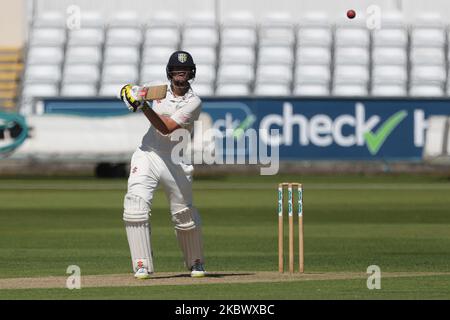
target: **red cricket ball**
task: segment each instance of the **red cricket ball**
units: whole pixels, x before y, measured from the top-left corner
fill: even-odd
[[[350,19],[352,19],[356,17],[356,12],[353,10],[348,10],[347,13],[347,17]]]

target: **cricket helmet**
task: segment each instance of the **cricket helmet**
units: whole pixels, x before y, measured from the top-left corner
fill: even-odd
[[[185,51],[177,51],[173,53],[172,53],[167,64],[166,69],[166,73],[167,77],[170,81],[171,77],[169,73],[178,67],[189,67],[190,69],[188,80],[195,78],[196,70],[196,66],[190,53],[189,53]]]

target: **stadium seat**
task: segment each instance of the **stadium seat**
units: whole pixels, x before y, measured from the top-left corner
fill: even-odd
[[[402,97],[407,95],[406,85],[396,85],[392,84],[388,85],[379,83],[381,84],[377,84],[373,85],[371,93],[372,96],[389,97]]]
[[[369,71],[367,67],[360,65],[336,65],[334,72],[334,83],[340,83],[344,82],[345,83],[367,83],[369,79]]]
[[[208,46],[195,46],[189,47],[185,46],[187,47],[182,47],[182,50],[189,52],[193,57],[196,64],[216,64],[217,60],[216,53],[216,48],[215,48]]]
[[[245,64],[223,64],[219,66],[217,74],[217,81],[221,83],[241,83],[250,84],[250,82],[254,80],[254,72],[253,67]]]
[[[149,47],[147,46],[164,47],[166,46],[169,47],[178,48],[180,41],[180,33],[177,28],[169,27],[150,27],[145,32],[145,37],[144,46]]]
[[[424,28],[414,28],[411,32],[411,47],[436,47],[443,48],[446,42],[446,35],[444,29]]]
[[[66,33],[65,29],[59,28],[33,28],[31,32],[30,46],[61,46],[65,43],[66,39]]]
[[[295,83],[321,83],[325,84],[329,83],[331,76],[330,67],[323,65],[298,65],[295,69]]]
[[[416,27],[423,28],[436,28],[441,29],[445,28],[445,23],[443,20],[443,18],[439,12],[420,12],[419,10],[419,14],[414,18],[414,24]]]
[[[238,63],[253,65],[255,64],[255,50],[253,47],[245,46],[239,47],[241,46],[223,46],[220,50],[220,63],[231,64],[240,64]]]
[[[335,84],[333,87],[332,91],[332,95],[337,96],[364,96],[368,95],[368,90],[366,86],[362,84]]]
[[[254,94],[258,96],[283,96],[290,95],[291,93],[290,87],[288,85],[280,84],[260,83],[256,82],[255,87]]]
[[[332,33],[330,28],[306,27],[300,27],[297,33],[297,46],[317,46],[330,47],[332,43]]]
[[[198,27],[203,28],[214,28],[216,27],[216,23],[215,16],[214,12],[208,11],[203,11],[197,12],[197,11],[188,15],[185,21],[185,27],[189,28],[194,27],[194,28]]]
[[[294,88],[294,90],[293,94],[297,96],[327,96],[331,93],[330,92],[328,85],[316,84],[297,84]]]
[[[374,65],[372,71],[372,82],[376,84],[388,84],[405,85],[408,79],[407,70],[405,66],[395,65]]]
[[[291,15],[287,12],[272,12],[264,16],[260,24],[259,33],[259,45],[262,46],[291,46],[291,47],[295,44],[294,23]]]
[[[209,83],[214,83],[216,76],[216,70],[214,65],[212,64],[203,64],[197,63],[196,66],[196,82]]]
[[[69,31],[68,38],[68,46],[101,46],[104,42],[105,35],[103,28],[81,28],[81,29]]]
[[[136,83],[139,78],[139,71],[136,65],[132,64],[112,64],[110,65],[105,65],[103,69],[102,78],[102,82],[105,83],[121,82],[122,83]]]
[[[91,83],[96,82],[100,80],[100,72],[99,68],[97,64],[66,64],[63,73],[63,82],[82,83],[82,82]]]
[[[329,27],[331,27],[329,15],[325,12],[317,11],[313,11],[305,13],[301,18],[300,17],[299,24],[300,28],[305,27],[331,28]]]
[[[296,64],[303,64],[330,65],[331,61],[331,50],[324,47],[298,47],[296,55]]]
[[[383,11],[381,17],[380,16],[381,22],[381,29],[379,30],[388,29],[404,29],[406,28],[404,15],[403,15],[401,11]]]
[[[428,66],[416,65],[411,68],[411,73],[410,77],[412,82],[428,82],[441,83],[445,82],[447,76],[445,69],[439,66]]]
[[[160,64],[167,63],[168,60],[170,56],[175,50],[175,48],[171,47],[144,47],[144,48],[142,56],[142,60],[141,60],[143,64]]]
[[[193,83],[192,86],[193,90],[197,95],[202,96],[210,96],[214,94],[214,90],[212,85],[207,83]]]
[[[66,64],[90,64],[88,63],[95,64],[100,64],[102,57],[102,52],[100,46],[69,46],[66,51],[65,60]]]
[[[415,97],[441,97],[444,95],[444,91],[442,86],[438,85],[426,84],[412,84],[411,88],[410,89],[409,95]]]
[[[252,28],[254,29],[256,25],[256,21],[255,17],[253,13],[249,11],[234,11],[229,14],[223,19],[222,26],[224,28],[232,28],[232,29],[236,28],[241,29],[239,28],[245,29]]]
[[[116,27],[107,29],[106,38],[106,45],[115,46],[140,46],[142,42],[143,38],[142,31],[138,28],[123,28]]]
[[[250,90],[248,85],[246,84],[218,84],[216,91],[216,95],[219,96],[246,96],[250,94]]]
[[[218,43],[219,39],[217,30],[214,28],[193,27],[191,28],[185,28],[183,34],[182,39],[183,37],[182,45],[183,47],[192,46],[210,46],[215,47]]]
[[[416,65],[420,64],[421,65],[438,65],[444,67],[446,63],[444,48],[439,48],[433,47],[429,48],[425,47],[412,47],[410,53],[411,63]]]
[[[369,32],[367,28],[345,28],[341,27],[336,29],[335,34],[335,47],[352,47],[356,46],[361,47],[369,47],[370,41],[370,37]]]
[[[140,51],[139,47],[131,46],[106,46],[105,48],[103,60],[104,64],[123,64],[121,63],[138,64],[140,61]]]
[[[406,29],[388,29],[383,28],[379,30],[374,30],[373,35],[373,43],[374,47],[399,47],[406,48],[408,44],[408,34]]]
[[[63,48],[58,46],[46,47],[34,46],[29,49],[27,58],[27,62],[29,65],[34,64],[60,64],[63,62],[64,56]]]
[[[93,11],[89,11],[83,10],[81,15],[80,16],[80,26],[82,29],[87,28],[104,28],[106,24],[106,22],[104,18],[104,16],[101,12]]]
[[[337,47],[335,50],[335,64],[339,64],[341,65],[345,64],[360,65],[368,65],[370,60],[369,53],[368,49],[363,47]]]
[[[265,64],[257,66],[256,75],[256,81],[260,83],[269,83],[284,84],[289,85],[292,81],[292,69],[290,66],[283,64]]]
[[[104,97],[117,97],[117,99],[120,95],[120,89],[128,82],[118,82],[114,83],[102,83],[100,87],[98,95]]]
[[[264,46],[259,48],[258,60],[258,64],[281,64],[292,65],[294,61],[294,57],[292,48],[288,47],[280,46]]]
[[[407,62],[407,52],[405,48],[397,47],[375,47],[372,52],[372,61],[374,65],[381,65],[385,64],[392,65],[399,65],[406,66]]]
[[[173,11],[155,11],[151,14],[150,18],[146,24],[150,29],[153,28],[178,28],[180,19],[179,18]]]
[[[140,82],[143,83],[154,81],[165,81],[167,80],[166,71],[166,65],[161,63],[159,64],[147,64],[143,65],[141,69],[141,73]]]
[[[223,27],[221,31],[221,45],[228,46],[255,46],[257,40],[257,36],[255,28],[239,28],[235,27],[231,28],[227,28]]]
[[[141,19],[139,15],[137,10],[135,11],[124,11],[118,10],[117,13],[113,14],[111,18],[109,19],[108,24],[110,27],[125,28],[139,28],[141,23]]]
[[[39,13],[33,22],[33,27],[54,28],[64,28],[66,20],[64,15],[60,12],[56,11],[48,11],[40,13]]]
[[[89,83],[64,83],[61,88],[61,92],[60,95],[62,96],[73,97],[89,97],[96,96],[97,94],[97,88],[95,84]]]
[[[25,72],[25,81],[30,82],[50,82],[55,83],[61,80],[61,69],[60,65],[50,64],[45,65],[40,63],[39,65],[27,65]]]
[[[48,83],[27,83],[27,81],[24,85],[23,92],[23,97],[26,98],[42,97],[49,96],[58,96],[58,87],[56,84]]]

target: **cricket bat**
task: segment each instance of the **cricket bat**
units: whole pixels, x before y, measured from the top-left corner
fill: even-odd
[[[139,92],[139,96],[144,100],[161,100],[165,98],[167,93],[167,85],[163,84],[165,85],[158,85],[146,87],[143,87]]]

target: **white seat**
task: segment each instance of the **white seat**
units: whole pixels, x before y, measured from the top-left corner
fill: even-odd
[[[446,40],[446,35],[444,29],[424,28],[414,28],[411,32],[411,43],[412,47],[437,47],[441,48],[445,46]]]
[[[172,11],[167,11],[164,10],[160,11],[152,11],[152,12],[148,21],[146,21],[146,25],[151,28],[155,27],[156,28],[178,28],[180,23],[179,24],[180,19],[178,15]]]
[[[144,46],[166,46],[175,48],[179,46],[180,40],[180,33],[177,28],[165,27],[150,27],[145,32],[145,39]]]
[[[374,65],[384,64],[395,65],[399,65],[406,66],[407,62],[407,52],[405,48],[398,47],[375,47],[372,52],[372,59]]]
[[[331,61],[331,52],[328,48],[322,47],[298,47],[296,55],[296,64],[317,64],[330,65]]]
[[[25,83],[24,86],[23,92],[23,96],[24,98],[45,97],[58,96],[58,88],[56,84],[46,83]]]
[[[254,94],[258,96],[287,96],[291,94],[291,91],[289,86],[288,85],[280,84],[258,83],[255,84]]]
[[[104,30],[100,28],[82,28],[77,30],[73,30],[69,32],[69,38],[68,42],[69,46],[100,46],[103,44],[105,35],[104,34]]]
[[[123,63],[138,64],[140,60],[140,51],[138,47],[130,46],[106,46],[104,54],[104,64],[121,64]]]
[[[195,11],[195,12],[188,15],[185,21],[185,26],[189,28],[190,27],[201,27],[214,28],[216,25],[215,15],[214,12],[210,11]]]
[[[411,73],[410,77],[412,82],[428,82],[441,83],[445,82],[446,78],[446,70],[439,66],[428,66],[416,65],[411,68]]]
[[[73,64],[84,63],[99,64],[102,58],[102,52],[100,46],[69,46],[66,52],[66,56],[65,60],[66,64]]]
[[[104,97],[115,97],[119,98],[120,96],[120,92],[121,88],[128,82],[116,82],[114,83],[102,83],[100,87],[98,95]]]
[[[387,97],[402,96],[406,96],[407,94],[406,85],[384,84],[379,83],[381,84],[376,84],[372,86],[371,95],[374,96]]]
[[[239,64],[240,63],[245,64],[254,65],[255,61],[255,49],[252,47],[242,46],[244,47],[234,46],[223,46],[220,50],[220,63],[226,63],[230,64],[235,63]]]
[[[97,11],[89,11],[83,10],[80,17],[80,27],[84,29],[85,28],[104,28],[106,24],[106,22],[102,13]]]
[[[356,46],[363,47],[368,47],[370,43],[370,39],[369,32],[367,28],[337,28],[335,34],[335,47],[343,47],[348,46],[352,47]]]
[[[328,85],[318,84],[299,84],[294,87],[294,90],[293,94],[297,96],[327,96],[331,93],[330,92]]]
[[[228,46],[253,46],[256,44],[257,38],[256,30],[252,28],[236,28],[223,28],[221,31],[221,45]]]
[[[190,47],[183,47],[182,50],[189,52],[192,56],[196,64],[215,64],[217,60],[216,53],[216,48],[212,47],[204,46],[194,46]]]
[[[254,70],[251,66],[244,64],[221,64],[218,69],[217,76],[218,82],[223,83],[242,83],[249,84],[254,78]]]
[[[372,79],[373,83],[378,84],[393,84],[402,85],[406,84],[408,78],[406,66],[392,65],[377,65],[373,67],[372,74]]]
[[[259,31],[259,42],[260,46],[288,46],[292,47],[295,42],[295,36],[294,31],[292,27],[261,27]]]
[[[36,46],[34,47],[30,47],[27,58],[27,64],[59,64],[63,62],[64,55],[62,47],[41,47]]]
[[[419,97],[440,97],[444,95],[444,91],[442,87],[443,86],[438,85],[426,84],[413,84],[410,89],[409,94],[410,96]]]
[[[366,66],[358,65],[336,65],[334,73],[334,83],[346,83],[344,84],[351,83],[367,83],[369,79],[369,71]]]
[[[218,43],[218,31],[214,28],[209,28],[193,27],[184,29],[182,46],[216,46]]]
[[[429,65],[438,65],[444,67],[446,63],[444,48],[437,48],[417,47],[413,47],[410,52],[411,62],[412,64]]]
[[[142,59],[142,63],[147,64],[160,64],[167,63],[171,54],[175,51],[174,48],[170,47],[145,47],[143,52]]]
[[[53,64],[49,65],[40,64],[38,65],[27,65],[25,72],[25,81],[32,82],[56,82],[60,81],[61,77],[61,69],[60,65]]]
[[[419,12],[419,14],[415,17],[414,21],[414,25],[418,27],[427,28],[443,28],[445,27],[445,23],[443,20],[442,15],[438,12]]]
[[[196,82],[207,83],[214,83],[216,76],[216,70],[214,65],[210,64],[196,64],[196,75],[195,80]]]
[[[192,85],[192,88],[195,94],[196,94],[199,96],[210,96],[214,94],[214,90],[212,85],[207,83],[198,83],[194,82]]]
[[[396,29],[405,28],[405,19],[403,13],[400,11],[383,11],[380,18],[381,20],[381,30],[384,29]]]
[[[374,30],[373,35],[373,43],[374,47],[399,47],[406,48],[408,43],[408,34],[406,29],[400,29],[394,28],[390,29],[384,28],[378,30]]]
[[[118,12],[113,15],[109,20],[109,26],[112,27],[139,28],[141,19],[138,14],[138,11],[124,11],[118,10]]]
[[[66,39],[66,34],[65,29],[59,28],[33,28],[31,32],[30,45],[33,46],[61,46],[65,43]]]
[[[335,86],[334,84],[332,91],[332,95],[337,96],[367,96],[368,94],[368,90],[366,86],[362,84],[336,84]]]
[[[295,70],[295,81],[297,84],[304,83],[318,83],[325,84],[329,83],[331,76],[329,67],[324,65],[298,65]]]
[[[55,28],[64,28],[65,26],[65,21],[66,21],[65,17],[61,12],[55,11],[46,11],[48,12],[43,12],[38,14],[38,16],[34,19],[33,23],[33,27],[43,27],[48,28],[46,27]]]
[[[97,94],[97,88],[95,84],[89,83],[64,83],[61,88],[61,91],[60,95],[62,96],[75,97],[89,97],[96,96]]]
[[[300,27],[317,27],[322,28],[320,27],[329,28],[330,26],[330,19],[329,15],[325,12],[321,11],[312,11],[305,13],[300,19],[299,23]]]
[[[258,66],[256,73],[256,81],[260,83],[273,83],[290,84],[292,81],[292,68],[286,65],[268,64],[266,65],[262,65]]]
[[[248,85],[246,84],[221,84],[219,83],[216,90],[216,95],[219,96],[245,96],[250,95],[250,90]]]
[[[297,40],[298,38],[297,46],[317,46],[330,47],[332,42],[332,33],[330,28],[308,27],[300,27],[297,33]]]
[[[142,42],[143,37],[141,29],[137,28],[123,28],[115,27],[111,28],[107,31],[106,38],[106,44],[113,46],[139,46]]]
[[[338,47],[335,51],[335,64],[349,64],[368,65],[370,58],[368,49],[364,47]]]
[[[110,65],[105,65],[103,69],[102,80],[103,83],[112,82],[135,83],[139,80],[139,71],[136,65],[132,64],[112,64]]]
[[[99,81],[100,77],[100,72],[99,68],[97,64],[66,64],[64,69],[63,76],[63,82],[81,83],[85,82],[87,83],[91,83]]]
[[[223,19],[222,26],[225,28],[255,28],[256,26],[256,19],[254,15],[251,11],[235,11],[233,12],[232,12],[227,16]]]
[[[261,27],[274,27],[289,28],[293,28],[294,26],[294,21],[292,16],[290,12],[274,11],[273,12],[269,11],[269,13],[264,16],[263,17],[261,21]]]
[[[142,66],[141,71],[141,75],[140,82],[142,83],[154,81],[165,81],[167,80],[166,69],[166,65],[164,64],[146,64]]]
[[[294,61],[293,51],[291,47],[275,46],[264,46],[259,48],[258,64],[283,64],[292,65]]]

